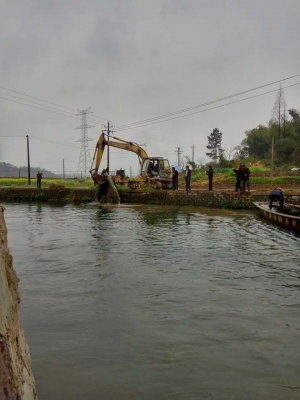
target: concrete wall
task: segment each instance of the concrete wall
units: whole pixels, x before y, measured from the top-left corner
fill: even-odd
[[[250,209],[254,208],[253,203],[259,201],[269,201],[269,194],[253,192],[249,194],[245,193],[240,194],[233,192],[190,192],[180,191],[176,192],[170,191],[159,191],[157,192],[146,193],[140,192],[120,192],[121,202],[126,203],[153,204],[168,205],[191,206],[218,208],[239,208]],[[300,193],[298,194],[289,194],[285,195],[285,202],[293,204],[300,204]]]
[[[249,209],[254,208],[253,203],[257,201],[268,201],[269,197],[269,193],[255,191],[248,193],[237,193],[233,191],[195,191],[187,192],[182,190],[176,191],[154,191],[149,193],[133,190],[119,192],[122,203],[150,204],[188,206],[193,206],[217,208],[223,207],[228,208],[244,208]],[[38,200],[37,196],[41,194],[45,196],[44,200],[53,201],[78,202],[91,201],[95,200],[96,193],[95,189],[77,188],[52,189],[48,188],[37,189],[35,188],[0,188],[0,200],[20,200],[24,201],[33,200]],[[286,203],[296,204],[300,205],[300,193],[294,193],[285,193],[285,199]]]
[[[0,186],[0,200],[21,200],[23,201],[38,200],[39,196],[43,196],[41,200],[58,201],[83,202],[86,199],[94,200],[96,192],[95,189],[78,188],[74,188],[54,189],[46,188],[38,189],[33,187],[19,188],[18,187],[2,188]]]

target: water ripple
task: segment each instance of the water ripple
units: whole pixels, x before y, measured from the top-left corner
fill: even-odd
[[[114,399],[252,399],[257,398],[298,399],[299,391],[300,359],[297,351],[300,335],[299,312],[299,255],[300,235],[267,222],[253,212],[188,208],[145,206],[58,206],[8,203],[5,212],[8,228],[9,245],[19,277],[22,297],[21,318],[31,348],[32,360],[40,398],[55,399],[61,398],[93,400],[100,397]]]

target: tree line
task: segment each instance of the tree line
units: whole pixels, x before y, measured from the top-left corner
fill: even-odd
[[[222,133],[216,127],[207,138],[208,140],[206,156],[210,158],[215,167],[230,168],[239,163],[262,162],[265,166],[287,168],[293,166],[300,167],[300,112],[295,109],[287,109],[284,97],[283,89],[279,88],[270,119],[267,125],[260,124],[256,128],[245,131],[246,137],[242,140],[240,144],[232,148],[222,146]],[[198,163],[193,163],[188,156],[186,158],[194,169],[205,167],[208,163],[202,159],[198,159]]]

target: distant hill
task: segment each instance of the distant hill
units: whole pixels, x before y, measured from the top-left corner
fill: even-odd
[[[27,166],[17,167],[13,165],[8,163],[0,162],[0,177],[27,177],[28,175],[28,170]],[[55,173],[39,167],[31,167],[30,170],[30,174],[32,178],[35,178],[38,171],[42,172],[44,178],[56,178],[57,176]]]

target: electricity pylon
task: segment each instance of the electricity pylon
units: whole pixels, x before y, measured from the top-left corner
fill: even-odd
[[[93,113],[90,111],[91,107],[87,108],[89,109],[83,110],[78,110],[78,114],[75,115],[77,116],[81,115],[82,117],[82,124],[78,127],[74,129],[81,129],[82,131],[81,139],[80,139],[75,142],[81,142],[81,147],[79,160],[78,167],[78,172],[83,172],[84,176],[85,177],[89,176],[88,175],[89,170],[91,166],[91,158],[88,145],[88,141],[90,141],[93,139],[88,138],[88,130],[89,128],[93,128],[95,126],[89,125],[88,126],[87,119],[87,114]]]

